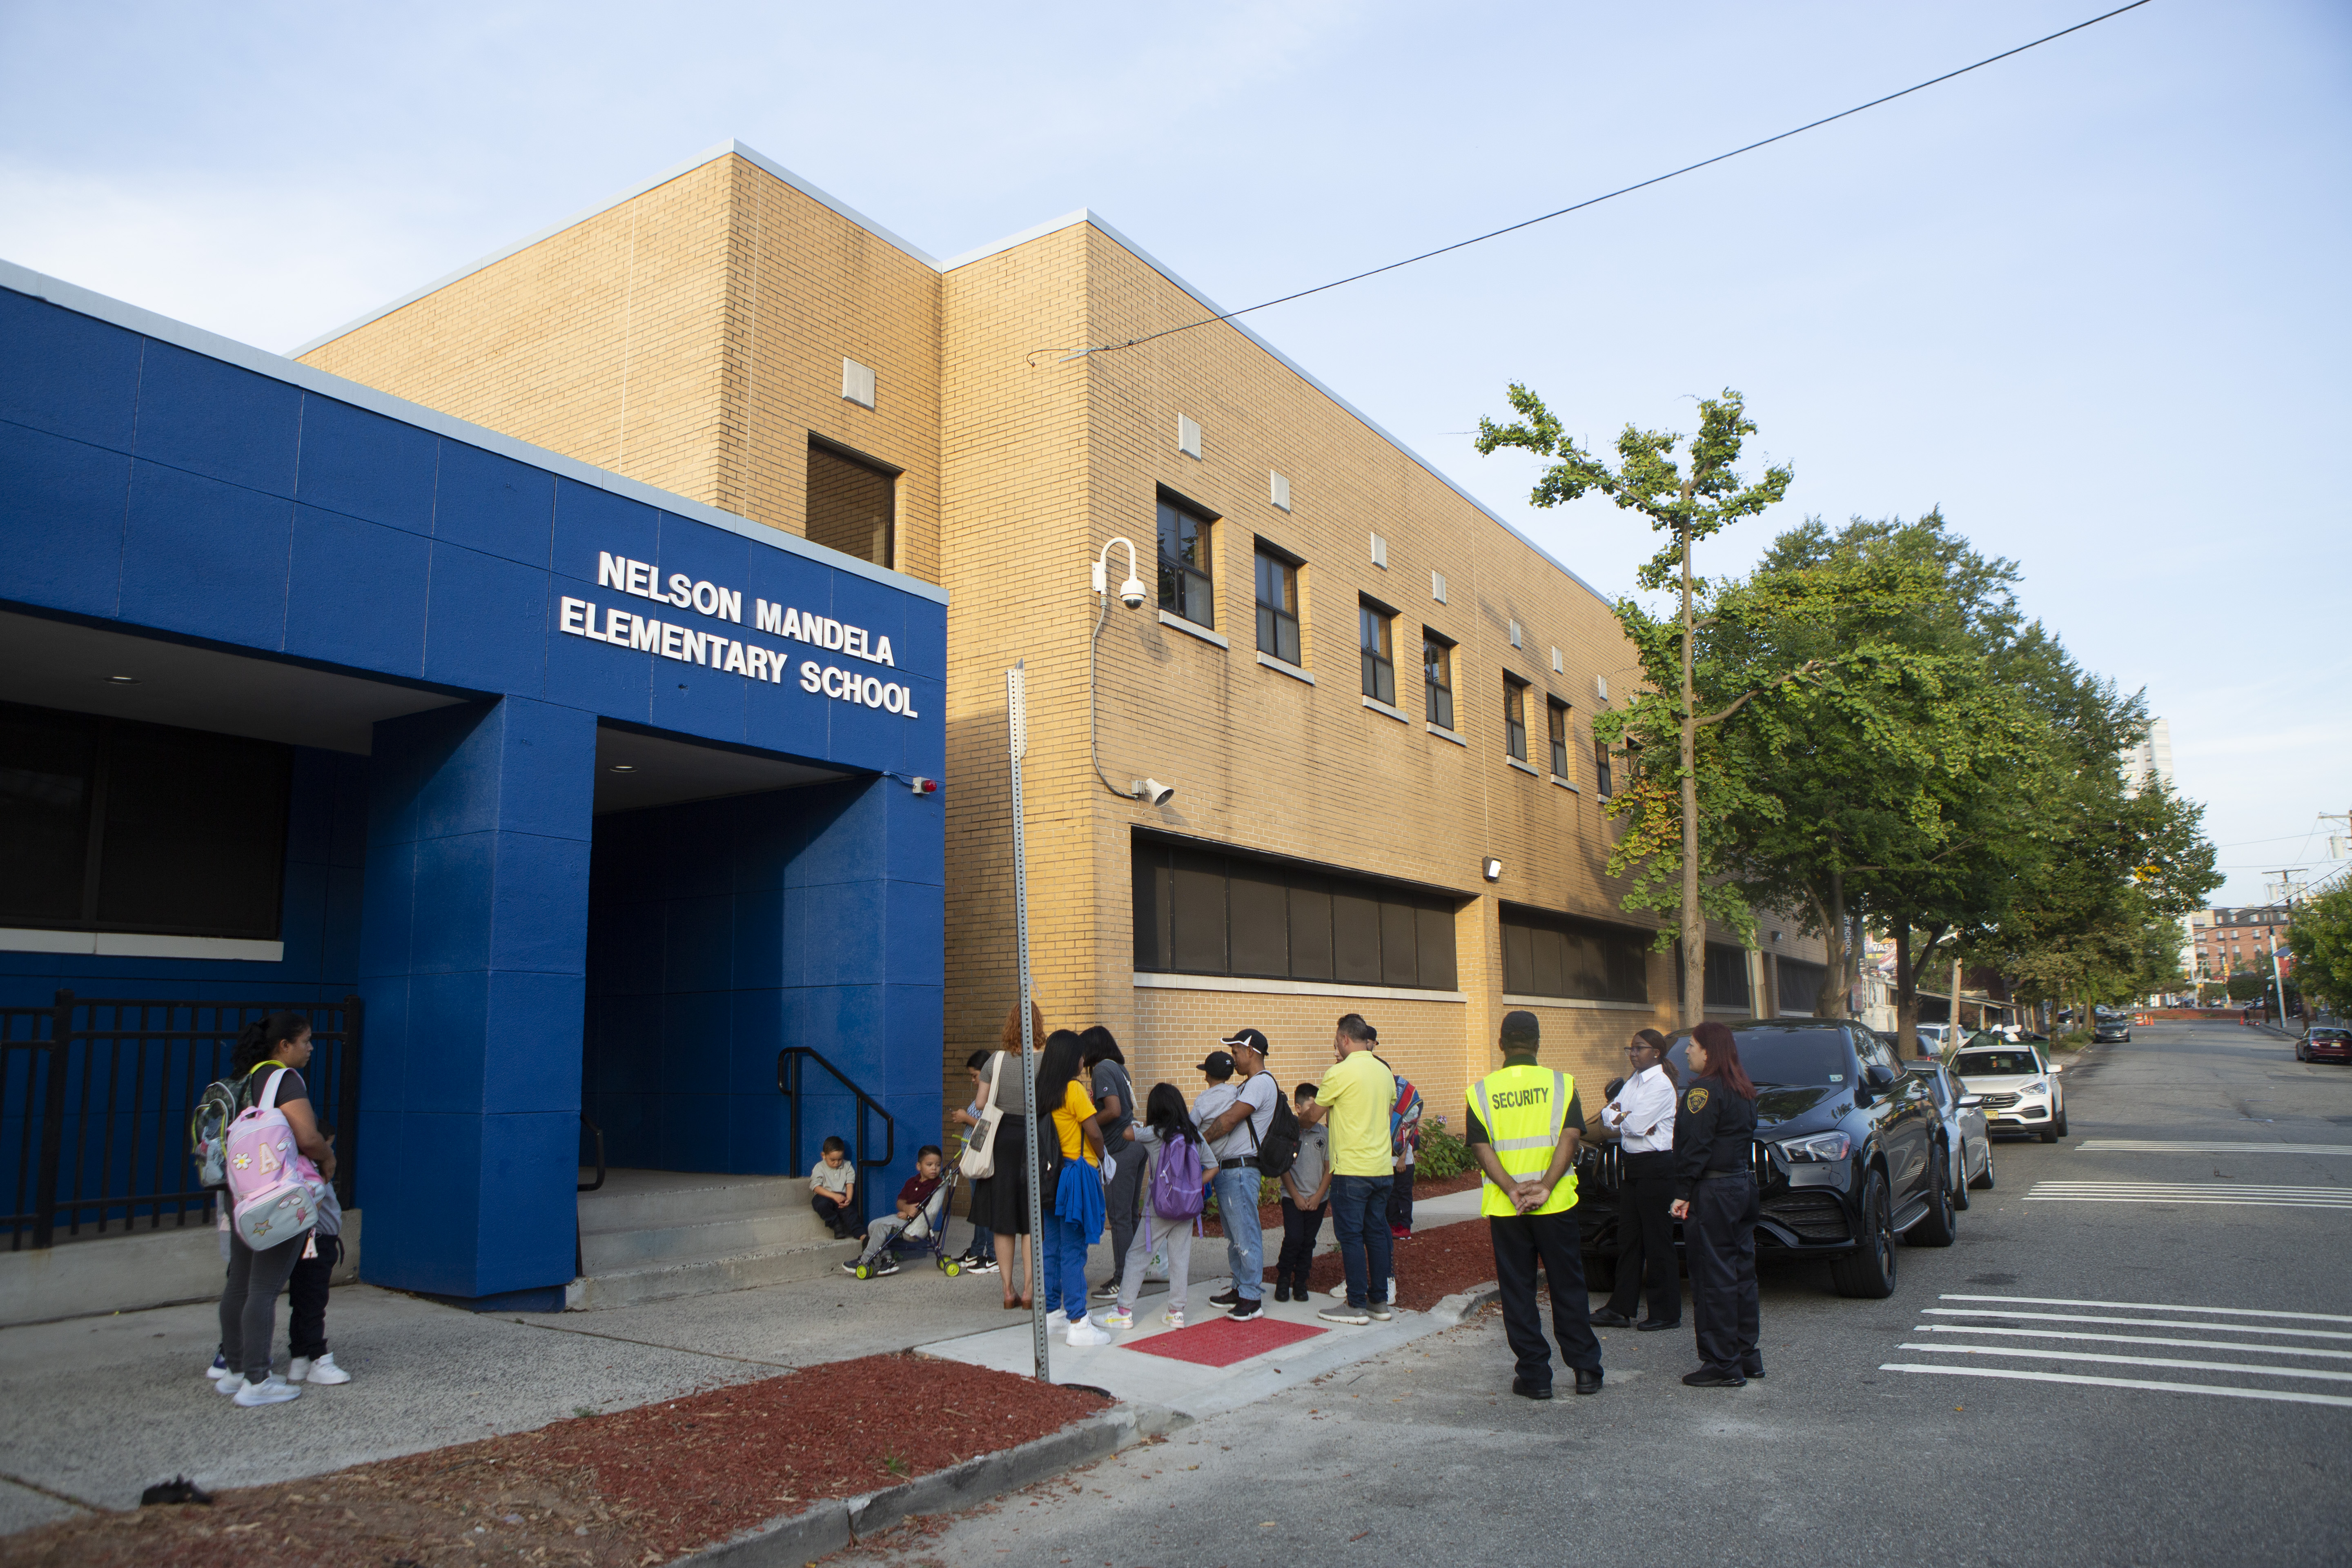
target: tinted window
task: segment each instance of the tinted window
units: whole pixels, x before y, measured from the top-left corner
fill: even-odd
[[[1586,1000],[1647,1002],[1647,934],[1507,904],[1500,913],[1507,994]]]
[[[1843,1031],[1830,1028],[1795,1029],[1756,1028],[1734,1032],[1743,1068],[1758,1085],[1791,1086],[1824,1086],[1854,1082],[1855,1066]],[[1692,1076],[1686,1032],[1677,1037],[1670,1053],[1685,1082]]]
[[[1994,1076],[2030,1076],[2041,1072],[2040,1061],[2029,1051],[1967,1050],[1959,1054],[1953,1061],[1953,1068],[1964,1078],[1973,1075]]]
[[[1138,837],[1133,846],[1135,966],[1139,971],[1234,975],[1443,990],[1457,988],[1453,903],[1435,894],[1267,858]]]

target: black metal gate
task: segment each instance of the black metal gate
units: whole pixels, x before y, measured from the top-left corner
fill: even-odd
[[[311,1018],[314,1056],[303,1073],[320,1121],[336,1131],[337,1194],[345,1205],[352,1203],[358,1155],[362,1002],[355,994],[330,1004],[85,998],[59,990],[51,1007],[0,1007],[0,1205],[11,1251],[50,1247],[60,1230],[68,1237],[135,1229],[212,1223],[215,1194],[199,1188],[188,1137],[189,1112],[207,1084],[228,1075],[236,1037],[247,1023],[282,1009]]]

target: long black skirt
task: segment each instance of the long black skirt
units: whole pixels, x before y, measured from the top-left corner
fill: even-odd
[[[975,1184],[970,1209],[974,1225],[984,1226],[997,1235],[1029,1235],[1030,1188],[1025,1167],[1026,1118],[1007,1114],[1000,1121],[992,1146],[995,1158],[993,1174]],[[1040,1149],[1041,1163],[1058,1152],[1055,1146]]]

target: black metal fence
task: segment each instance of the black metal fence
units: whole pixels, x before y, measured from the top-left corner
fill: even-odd
[[[8,1227],[10,1250],[48,1247],[60,1232],[68,1237],[213,1222],[215,1194],[200,1188],[188,1138],[190,1111],[208,1083],[229,1075],[236,1037],[247,1023],[283,1009],[311,1018],[314,1055],[303,1073],[318,1119],[336,1131],[338,1197],[352,1204],[358,1162],[362,999],[306,1003],[83,998],[61,990],[49,1007],[0,1007],[0,1222]]]

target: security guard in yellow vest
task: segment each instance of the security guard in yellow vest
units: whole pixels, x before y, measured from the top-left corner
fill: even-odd
[[[1506,1331],[1517,1363],[1512,1392],[1533,1401],[1552,1399],[1550,1346],[1543,1334],[1534,1280],[1538,1258],[1549,1282],[1554,1333],[1579,1394],[1597,1394],[1603,1384],[1601,1348],[1589,1322],[1573,1169],[1584,1123],[1571,1076],[1536,1065],[1540,1026],[1532,1013],[1514,1010],[1506,1016],[1498,1036],[1506,1065],[1473,1085],[1466,1119],[1468,1146],[1483,1173],[1481,1213],[1488,1219]]]

